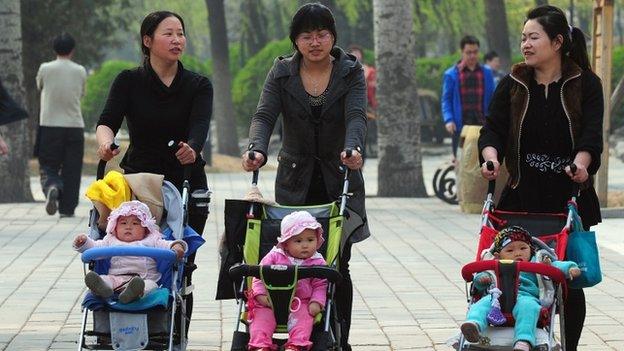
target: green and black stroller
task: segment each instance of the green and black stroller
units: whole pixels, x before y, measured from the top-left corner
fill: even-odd
[[[247,290],[251,288],[253,276],[264,282],[272,303],[277,326],[275,333],[287,333],[287,323],[289,310],[298,280],[308,278],[328,279],[327,299],[325,310],[317,316],[311,338],[313,345],[312,350],[340,350],[340,330],[334,300],[334,292],[341,279],[338,265],[340,261],[341,249],[351,233],[364,223],[359,215],[346,207],[348,192],[348,171],[345,166],[345,174],[342,195],[338,201],[320,205],[308,206],[289,206],[271,205],[259,202],[242,200],[226,200],[225,211],[225,234],[221,249],[221,269],[216,299],[236,299],[239,305],[236,325],[234,330],[231,350],[247,350],[249,339]],[[322,254],[328,264],[327,266],[308,266],[304,267],[276,265],[258,266],[259,262],[275,245],[280,234],[280,224],[282,219],[291,212],[304,210],[312,214],[323,227],[324,243],[318,251]],[[273,338],[276,345],[283,345],[286,340]],[[255,187],[258,175],[256,170],[252,183]]]

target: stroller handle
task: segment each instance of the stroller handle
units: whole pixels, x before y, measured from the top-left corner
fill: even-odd
[[[116,256],[136,256],[149,257],[161,262],[166,263],[169,265],[175,263],[178,259],[176,254],[173,250],[169,249],[146,247],[138,247],[133,246],[123,247],[116,246],[118,247],[98,247],[89,249],[83,252],[81,257],[82,263],[89,263],[89,262],[103,259],[107,259]]]
[[[493,195],[495,191],[496,180],[490,180],[488,183],[488,189],[487,193]],[[492,161],[491,160],[486,162],[486,166],[487,170],[492,171],[494,170],[494,165]]]
[[[191,168],[192,164],[186,164],[188,165],[183,165],[183,180],[189,180],[191,175]],[[174,140],[170,140],[167,144],[167,145],[171,150],[174,155],[180,148],[180,147]]]
[[[107,162],[107,161],[100,159],[98,163],[97,171],[96,176],[96,180],[98,180],[103,179]],[[115,139],[114,139],[109,148],[110,148],[111,151],[119,148],[119,145]]]
[[[516,272],[525,272],[534,273],[547,276],[555,282],[561,284],[566,282],[565,274],[558,269],[550,265],[532,262],[516,262]],[[469,263],[464,266],[461,273],[463,278],[466,282],[470,282],[474,279],[472,274],[489,270],[497,270],[498,266],[504,264],[509,264],[504,261],[494,260],[485,260]]]
[[[573,181],[572,194],[571,196],[572,200],[575,200],[579,193],[580,189],[579,184]],[[576,173],[577,169],[577,167],[575,163],[572,163],[568,166],[570,167],[570,171],[573,175]]]
[[[257,169],[253,171],[252,181],[252,185],[257,185],[258,182],[259,170],[258,171]],[[251,160],[255,160],[255,152],[252,150],[251,149],[248,153],[248,158]]]
[[[297,270],[297,275],[298,279],[315,278],[326,279],[333,283],[336,283],[342,280],[342,275],[336,269],[325,266],[299,266]],[[253,265],[241,264],[230,268],[229,273],[230,277],[234,280],[238,280],[243,277],[252,276],[258,278],[260,278],[261,265]]]

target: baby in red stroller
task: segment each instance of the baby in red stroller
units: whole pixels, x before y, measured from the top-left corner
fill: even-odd
[[[514,350],[523,351],[530,351],[536,344],[535,331],[542,309],[542,305],[539,298],[540,291],[536,274],[531,272],[522,271],[517,275],[515,284],[517,287],[515,303],[512,312],[514,323]],[[507,322],[507,318],[501,313],[499,298],[501,294],[495,283],[495,275],[487,271],[476,274],[473,279],[473,289],[477,290],[483,297],[471,305],[466,320],[461,326],[461,331],[465,339],[472,343],[480,342],[481,337],[480,332],[485,330],[489,324],[496,325],[501,325]],[[535,262],[535,248],[533,244],[534,240],[528,231],[518,226],[511,226],[500,231],[495,237],[491,252],[496,260],[507,260],[515,262]],[[555,261],[549,263],[562,272],[567,279],[578,277],[581,273],[576,263],[568,261]]]

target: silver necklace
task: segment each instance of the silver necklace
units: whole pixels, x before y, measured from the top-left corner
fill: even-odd
[[[307,67],[304,61],[302,60],[303,65],[303,69],[302,71],[304,72],[308,79],[312,84],[313,94],[314,96],[318,96],[318,89],[320,82],[320,81],[324,76],[328,69],[322,72],[319,78],[315,80],[312,76],[308,71]],[[333,65],[333,61],[334,60],[330,61],[330,65],[327,67],[331,67]]]

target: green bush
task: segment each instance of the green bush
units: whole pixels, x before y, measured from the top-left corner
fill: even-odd
[[[82,100],[82,111],[85,122],[85,130],[93,130],[102,111],[105,103],[112,83],[115,77],[123,70],[132,68],[137,66],[135,62],[116,60],[111,60],[103,63],[102,66],[87,78],[86,87],[86,93]]]
[[[443,77],[444,72],[450,67],[457,62],[460,58],[458,54],[449,55],[432,58],[420,58],[415,61],[416,77],[417,85],[419,89],[427,89],[435,92],[439,95],[441,94]]]
[[[188,55],[183,55],[180,60],[181,60],[184,67],[186,69],[202,75],[208,77],[212,74],[212,67],[208,67],[207,63],[201,61],[196,57]]]
[[[293,51],[290,40],[287,38],[280,41],[273,41],[268,44],[260,51],[246,62],[244,66],[237,73],[232,85],[232,95],[239,131],[241,135],[245,135],[248,129],[250,119],[256,109],[258,100],[267,74],[273,64],[275,58],[281,55],[287,55]]]

